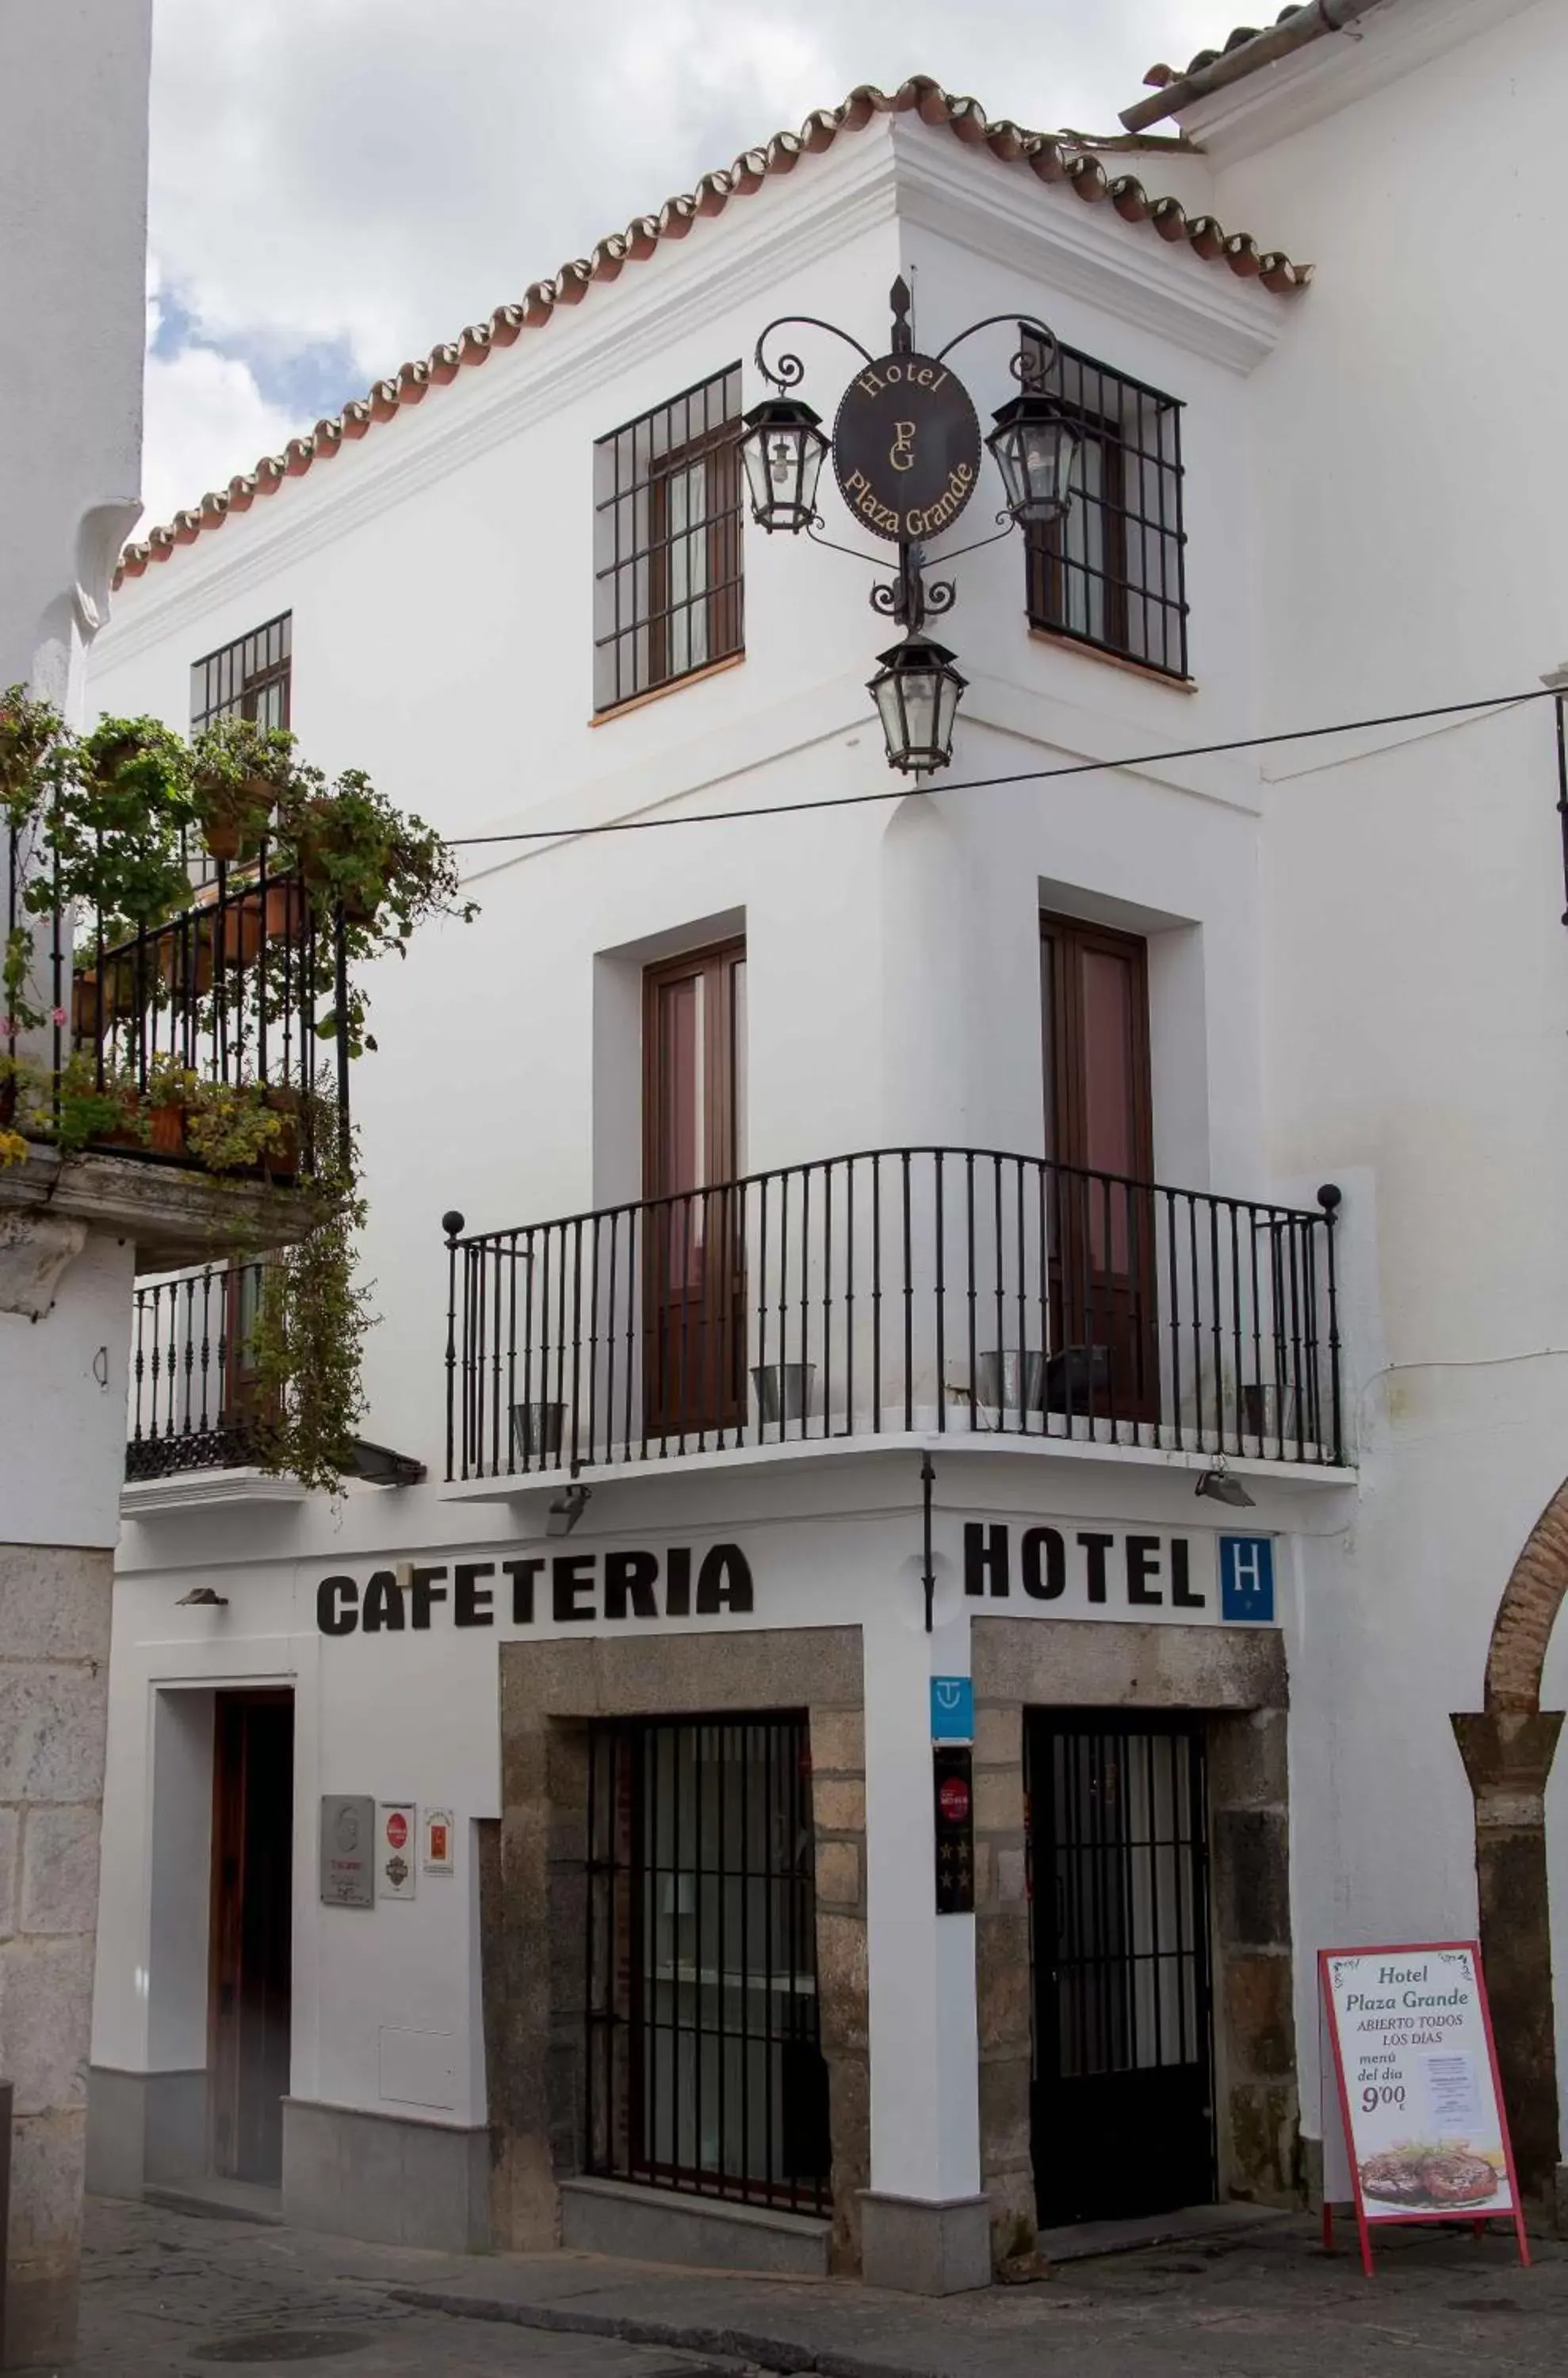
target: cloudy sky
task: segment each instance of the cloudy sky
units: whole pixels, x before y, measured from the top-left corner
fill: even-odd
[[[155,0],[144,531],[420,353],[736,154],[866,80],[889,88],[920,71],[1030,127],[1108,131],[1155,58],[1178,62],[1230,30],[1229,0],[791,0],[780,8],[745,0]]]

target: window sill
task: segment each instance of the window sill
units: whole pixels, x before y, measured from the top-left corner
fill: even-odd
[[[742,650],[648,689],[594,714],[587,723],[596,728],[740,666],[746,658],[745,651]]]
[[[1123,655],[1031,623],[1027,629],[1030,639],[1060,651],[1067,651],[1096,664],[1107,666],[1185,696],[1199,691],[1197,680],[1191,677],[1180,678]]]

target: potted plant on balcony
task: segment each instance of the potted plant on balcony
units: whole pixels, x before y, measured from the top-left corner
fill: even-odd
[[[458,874],[448,846],[420,818],[399,811],[373,785],[364,771],[348,770],[329,787],[318,772],[298,771],[298,789],[280,812],[280,837],[295,856],[319,912],[329,914],[340,906],[346,923],[364,936],[360,951],[395,947],[407,941],[416,924],[435,914],[473,915],[473,906],[457,902]]]
[[[12,828],[18,831],[35,819],[54,764],[67,747],[62,716],[53,705],[32,696],[18,683],[0,692],[0,811]]]
[[[265,1086],[254,1082],[195,1084],[187,1099],[185,1119],[185,1150],[211,1173],[250,1171],[264,1167],[283,1150],[287,1118],[273,1105]]]
[[[192,746],[192,799],[196,821],[210,858],[229,864],[254,856],[266,835],[273,812],[293,786],[295,738],[284,729],[265,727],[252,720],[226,716],[214,721],[195,738]]]
[[[35,883],[29,905],[73,903],[103,918],[124,918],[133,931],[151,929],[189,903],[191,889],[182,840],[193,818],[189,751],[183,739],[156,720],[104,718],[77,748],[75,765],[62,772],[45,824],[54,861],[54,880]]]

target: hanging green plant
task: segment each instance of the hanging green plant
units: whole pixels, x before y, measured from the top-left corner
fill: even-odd
[[[254,856],[267,834],[274,811],[287,799],[295,782],[295,738],[283,728],[267,728],[251,720],[225,715],[199,732],[191,746],[193,809],[209,857],[230,864]]]
[[[280,848],[299,870],[320,915],[329,917],[341,906],[358,956],[403,949],[416,924],[442,914],[468,921],[476,911],[474,904],[460,901],[457,866],[448,845],[418,817],[399,811],[357,769],[345,771],[329,786],[319,771],[300,769],[279,814]]]
[[[355,1279],[354,1245],[367,1213],[357,1183],[355,1148],[339,1149],[335,1105],[320,1095],[314,1104],[315,1171],[310,1195],[315,1218],[305,1239],[265,1262],[258,1310],[247,1347],[258,1460],[269,1471],[295,1476],[306,1486],[336,1493],[350,1465],[355,1436],[366,1409],[361,1373],[364,1339],[374,1319],[370,1286]]]
[[[182,738],[155,719],[104,719],[76,748],[76,765],[61,779],[46,818],[46,833],[54,861],[53,879],[42,874],[30,888],[28,906],[37,915],[67,902],[104,914],[118,913],[135,929],[151,929],[189,904],[192,892],[183,840],[194,819],[189,748]]]
[[[24,686],[16,683],[0,693],[0,814],[13,830],[20,831],[36,821],[57,762],[70,748],[63,719],[54,706],[30,694]]]

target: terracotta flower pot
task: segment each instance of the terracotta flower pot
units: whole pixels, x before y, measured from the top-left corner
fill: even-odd
[[[183,1157],[187,1153],[186,1109],[177,1102],[151,1108],[149,1114],[150,1135],[149,1144],[155,1152],[170,1156]]]
[[[210,818],[204,824],[202,831],[204,847],[208,856],[215,861],[231,864],[239,859],[242,844],[242,827],[237,816]]]
[[[225,967],[230,968],[253,964],[260,950],[265,937],[265,921],[261,895],[251,890],[237,899],[230,898],[223,906],[223,952]]]
[[[270,1179],[293,1180],[298,1175],[301,1151],[300,1103],[298,1092],[289,1088],[272,1088],[265,1092],[265,1104],[282,1121],[282,1129],[277,1139],[262,1152],[259,1161],[261,1170]]]

